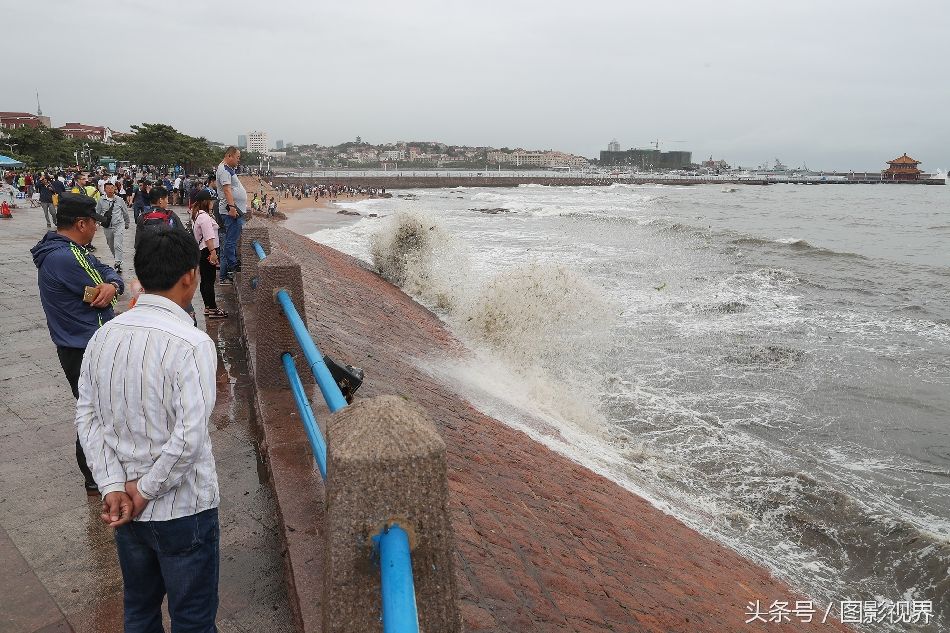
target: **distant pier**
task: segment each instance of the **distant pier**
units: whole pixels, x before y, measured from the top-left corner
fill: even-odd
[[[477,187],[514,187],[522,185],[565,186],[609,186],[614,184],[682,186],[703,185],[755,185],[762,186],[778,184],[811,185],[883,184],[888,185],[946,185],[944,179],[925,179],[909,181],[893,181],[840,175],[819,177],[736,177],[714,176],[705,177],[662,175],[611,175],[556,172],[530,172],[526,173],[478,171],[453,172],[443,171],[332,171],[314,170],[276,176],[273,180],[279,183],[340,184],[370,188],[395,189]]]

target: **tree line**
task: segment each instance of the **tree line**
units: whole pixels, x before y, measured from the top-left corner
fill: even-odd
[[[181,167],[191,173],[213,168],[221,159],[223,146],[209,142],[205,137],[193,137],[178,131],[172,126],[160,123],[144,123],[131,126],[131,133],[124,135],[112,146],[101,142],[69,138],[60,129],[43,127],[33,128],[19,128],[3,130],[3,137],[0,141],[0,150],[30,167],[41,168],[76,166],[79,153],[79,166],[88,167],[85,160],[98,165],[98,159],[107,156],[138,165],[150,165],[162,168]]]

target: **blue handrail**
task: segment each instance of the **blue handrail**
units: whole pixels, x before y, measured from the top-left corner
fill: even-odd
[[[282,358],[284,367],[299,412],[321,474],[325,482],[327,478],[327,447],[321,431],[317,423],[297,370],[293,358],[290,353],[283,353]]]
[[[297,341],[331,412],[335,412],[347,405],[346,401],[338,385],[333,378],[323,359],[323,357],[298,313],[289,294],[286,290],[278,290],[277,298],[290,324]]]
[[[418,616],[415,594],[408,534],[397,524],[393,523],[372,538],[378,549],[380,565],[383,627],[384,633],[419,633]],[[290,324],[299,345],[331,412],[335,412],[347,405],[346,401],[328,369],[321,354],[294,305],[289,293],[282,289],[275,295]],[[283,365],[300,415],[323,479],[327,480],[327,446],[314,415],[291,354],[285,352],[282,356]],[[255,240],[252,244],[259,259],[263,260],[266,256],[259,242]]]
[[[380,563],[383,629],[384,633],[417,633],[419,629],[417,608],[415,595],[408,535],[398,524],[392,523],[373,538],[378,547]]]
[[[285,289],[277,292],[277,298],[290,324],[294,334],[319,387],[326,403],[331,412],[335,412],[347,405],[346,400],[326,365],[322,355],[298,313],[289,294]],[[252,245],[259,258],[263,260],[266,256],[260,243],[255,240]]]

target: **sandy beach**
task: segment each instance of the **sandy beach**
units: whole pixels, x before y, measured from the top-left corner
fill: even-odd
[[[297,234],[306,236],[322,229],[331,228],[356,222],[360,216],[340,213],[343,209],[335,202],[356,202],[370,197],[365,195],[343,195],[335,199],[327,198],[314,199],[310,198],[283,198],[277,190],[255,176],[242,176],[241,181],[251,198],[255,192],[263,192],[267,197],[276,196],[278,203],[278,211],[287,217],[279,222],[280,224]]]

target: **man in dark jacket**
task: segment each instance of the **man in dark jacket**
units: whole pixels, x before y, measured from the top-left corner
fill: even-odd
[[[31,250],[37,268],[40,297],[46,316],[51,337],[56,346],[61,365],[74,395],[78,399],[78,383],[83,353],[89,340],[99,327],[115,316],[116,296],[124,291],[124,281],[112,268],[101,263],[86,248],[93,238],[100,218],[95,214],[95,200],[88,196],[63,192],[60,197],[56,215],[57,231],[49,232]],[[85,479],[88,494],[96,494],[98,490],[77,437],[76,458]]]
[[[148,194],[148,206],[136,217],[136,233],[134,239],[134,247],[138,248],[143,232],[157,226],[167,226],[171,228],[181,230],[191,234],[174,211],[168,209],[169,191],[162,186],[155,186]]]
[[[55,207],[53,204],[53,196],[55,192],[47,176],[43,175],[36,184],[36,188],[40,196],[40,204],[44,211],[46,218],[48,229],[55,225],[56,219],[55,217],[56,213]]]
[[[151,183],[144,179],[139,181],[139,189],[135,192],[132,205],[133,213],[133,219],[137,221],[139,216],[143,213],[145,208],[150,204],[148,199],[151,188]]]

